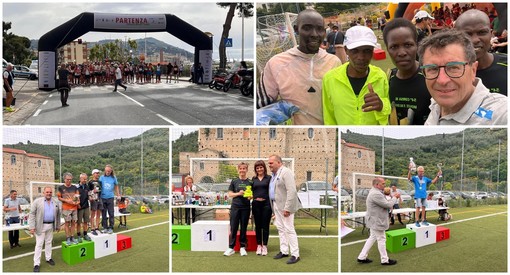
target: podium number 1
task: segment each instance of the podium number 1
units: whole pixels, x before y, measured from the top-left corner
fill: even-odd
[[[215,241],[215,231],[211,230],[207,230],[209,231],[204,231],[204,241],[208,242],[208,241],[210,242]]]
[[[108,240],[106,240],[104,244],[104,248],[108,248],[109,247],[108,242]]]
[[[428,238],[428,231],[425,232],[426,238]]]
[[[179,234],[175,233],[172,233],[172,244],[179,244]]]

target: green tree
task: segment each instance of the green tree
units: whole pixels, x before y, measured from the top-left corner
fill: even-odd
[[[26,37],[18,36],[9,31],[12,26],[12,22],[3,22],[3,58],[10,62],[14,64],[19,64],[30,65],[32,56],[30,49],[31,41]]]
[[[227,179],[232,179],[238,177],[238,174],[237,169],[235,165],[229,165],[221,163],[220,164],[219,169],[219,173],[215,181],[216,182],[221,183],[226,182]]]
[[[220,40],[219,50],[220,56],[220,61],[219,68],[226,68],[227,59],[226,54],[225,39],[229,37],[229,32],[231,28],[231,24],[237,8],[238,12],[238,16],[241,17],[248,18],[253,16],[253,7],[254,7],[253,3],[217,3],[220,7],[229,9],[226,17],[225,22],[223,25],[223,29],[222,34]]]
[[[453,188],[453,186],[451,182],[446,182],[444,185],[443,189],[446,190],[447,190],[451,191]]]
[[[129,196],[133,194],[133,189],[131,187],[127,186],[128,187],[124,187],[123,193],[125,194],[123,195],[127,195]]]

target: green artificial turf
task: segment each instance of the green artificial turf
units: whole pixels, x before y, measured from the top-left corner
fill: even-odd
[[[334,218],[328,218],[328,236],[325,235],[324,229],[320,232],[320,222],[316,220],[308,218],[296,218],[295,223],[296,231],[298,235],[298,239],[301,261],[293,265],[286,264],[287,258],[276,260],[271,258],[279,252],[279,241],[277,237],[277,231],[273,224],[270,228],[270,237],[268,245],[268,256],[258,256],[253,252],[248,252],[248,256],[242,257],[237,253],[232,256],[228,257],[223,256],[223,251],[213,252],[181,251],[172,251],[172,272],[338,272],[338,219]],[[251,230],[250,225],[247,229]]]
[[[374,261],[369,264],[358,264],[356,259],[364,244],[364,240],[368,237],[367,232],[362,235],[360,227],[341,240],[341,272],[348,272],[507,272],[508,261],[507,244],[508,233],[507,228],[507,220],[508,212],[507,205],[497,205],[495,206],[482,206],[450,209],[449,211],[453,216],[453,220],[449,222],[436,221],[436,216],[430,213],[428,215],[429,222],[446,227],[450,229],[450,239],[422,247],[395,253],[388,253],[389,257],[398,261],[395,266],[380,266],[380,257],[376,244],[370,249],[369,258]],[[496,215],[454,223],[456,221],[488,215],[501,212],[505,213]],[[390,230],[405,227],[399,224],[391,227]]]
[[[132,248],[107,256],[98,259],[94,259],[74,265],[69,265],[63,262],[61,248],[54,249],[52,253],[52,257],[56,263],[56,266],[51,266],[45,262],[44,252],[42,253],[41,262],[41,272],[152,272],[169,272],[169,214],[168,210],[163,210],[150,214],[133,213],[127,220],[128,224],[130,230],[154,224],[160,224],[150,227],[126,232],[126,229],[121,228],[117,228],[118,222],[116,219],[116,227],[114,232],[132,237]],[[3,272],[32,272],[33,266],[33,253],[35,245],[35,237],[31,238],[22,231],[20,233],[20,243],[23,247],[12,249],[9,248],[7,233],[3,233]],[[55,234],[53,240],[53,246],[59,246],[66,237],[62,229],[60,232]],[[16,259],[6,260],[14,256],[28,254]]]

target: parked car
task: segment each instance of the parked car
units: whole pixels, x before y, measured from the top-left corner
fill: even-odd
[[[336,203],[337,198],[338,194],[336,191],[332,190],[332,185],[324,181],[308,181],[306,182],[305,182],[300,185],[299,192],[310,192],[317,193],[322,197],[326,196],[326,191],[327,189],[327,194],[329,198],[334,202],[332,203]]]
[[[126,196],[126,197],[129,201],[130,204],[139,205],[140,203],[140,201],[134,197],[130,196]]]
[[[168,204],[170,200],[169,196],[165,195],[161,195],[160,197],[159,195],[158,202],[161,204],[167,203]]]
[[[442,192],[446,192],[445,193],[450,195],[451,199],[457,199],[457,196],[454,192],[450,191],[444,191]]]
[[[397,192],[401,194],[401,198],[403,202],[405,202],[413,200],[413,199],[407,192],[407,191],[399,189],[397,189]]]
[[[499,196],[500,195],[496,192],[489,192],[488,194],[490,198],[498,198]]]
[[[507,194],[503,192],[499,191],[497,192],[501,198],[506,198],[507,196]]]
[[[489,197],[488,193],[486,192],[478,192],[476,195],[476,199],[485,199]]]
[[[370,190],[371,189],[365,188],[360,189],[356,190],[356,200],[366,200],[367,197]]]
[[[34,80],[38,78],[38,72],[35,72],[29,69],[28,67],[19,65],[15,65],[12,72],[14,76],[14,77],[21,78],[26,78],[32,80]]]
[[[440,197],[444,198],[442,199],[444,200],[448,200],[453,199],[447,191],[431,191],[427,193],[433,193],[433,200],[437,200]]]
[[[346,190],[342,188],[341,191],[340,203],[341,202],[350,202],[352,199],[350,194]]]

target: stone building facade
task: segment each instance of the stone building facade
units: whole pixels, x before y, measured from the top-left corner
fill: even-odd
[[[55,178],[54,175],[55,167],[54,160],[49,157],[41,155],[29,153],[23,150],[9,148],[3,147],[3,182],[2,187],[3,196],[9,195],[10,190],[16,190],[18,194],[29,198],[29,181],[54,182]],[[37,185],[33,187],[33,193],[34,197],[42,195],[42,185]]]
[[[343,188],[353,190],[353,173],[358,173],[375,174],[375,151],[357,144],[345,142],[343,139],[341,142],[341,184]],[[363,188],[371,188],[373,177],[356,177],[356,189]]]
[[[181,152],[179,158],[180,162],[179,173],[184,174],[191,173],[196,182],[207,181],[215,178],[221,162],[204,161],[203,164],[197,163],[194,167],[194,171],[190,171],[190,158],[244,158],[255,159],[251,161],[247,161],[249,165],[248,173],[250,177],[254,175],[253,164],[258,159],[264,160],[267,166],[267,158],[274,153],[284,158],[294,158],[294,170],[297,185],[306,181],[326,181],[331,184],[337,172],[337,164],[336,157],[338,148],[337,129],[333,128],[200,128],[198,138],[198,152]],[[235,163],[228,163],[231,174],[235,173],[235,168],[239,161]]]

